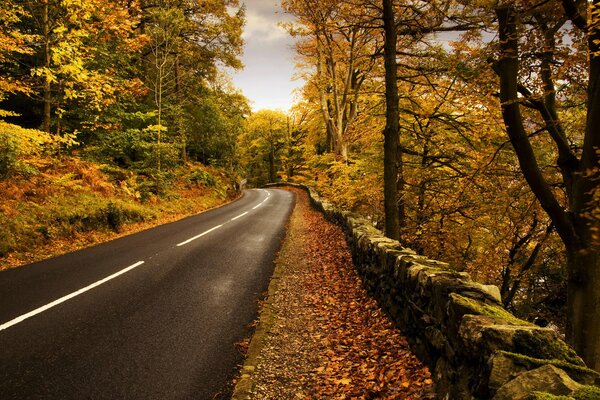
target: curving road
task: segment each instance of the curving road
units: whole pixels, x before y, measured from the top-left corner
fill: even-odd
[[[221,399],[230,396],[229,382],[242,358],[233,345],[248,335],[248,326],[256,316],[257,300],[266,289],[272,272],[274,256],[285,233],[285,226],[294,202],[293,195],[285,190],[247,190],[240,200],[214,210],[80,251],[0,273],[0,399]]]

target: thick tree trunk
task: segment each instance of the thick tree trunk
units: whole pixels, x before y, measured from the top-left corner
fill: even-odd
[[[600,371],[600,255],[598,251],[588,252],[582,250],[568,255],[568,267],[569,271],[568,282],[568,318],[566,335],[567,340],[584,360],[588,366],[596,371]]]
[[[399,148],[399,104],[397,81],[396,48],[397,35],[393,7],[393,0],[383,0],[383,16],[385,36],[384,52],[385,70],[386,126],[384,130],[384,196],[385,230],[386,236],[393,239],[399,239],[400,229],[398,198],[398,187],[399,179],[398,172],[402,161]]]

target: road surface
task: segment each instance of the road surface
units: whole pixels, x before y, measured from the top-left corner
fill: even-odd
[[[274,189],[247,190],[240,200],[211,211],[83,250],[0,273],[0,399],[226,399],[230,393],[229,382],[243,358],[233,345],[248,335],[248,326],[256,316],[257,300],[266,289],[272,272],[274,256],[285,233],[285,225],[294,202],[292,193]]]

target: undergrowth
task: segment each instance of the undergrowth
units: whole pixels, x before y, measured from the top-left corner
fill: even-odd
[[[69,251],[74,249],[73,242],[79,242],[81,247],[160,223],[202,211],[223,203],[235,196],[228,188],[225,176],[218,170],[198,164],[191,164],[164,172],[145,170],[138,171],[84,161],[76,157],[64,157],[50,161],[38,157],[34,173],[14,173],[9,177],[0,180],[0,270]]]

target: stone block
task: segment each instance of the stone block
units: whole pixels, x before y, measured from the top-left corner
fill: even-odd
[[[564,371],[552,365],[545,365],[536,369],[519,374],[516,378],[512,379],[497,390],[492,400],[522,400],[526,399],[534,392],[544,392],[556,395],[568,395],[581,386],[567,375]]]
[[[490,357],[488,364],[489,364],[490,373],[488,382],[488,386],[491,392],[494,393],[507,382],[513,379],[521,373],[526,371],[525,367],[516,364],[513,359],[501,353],[496,353]]]

